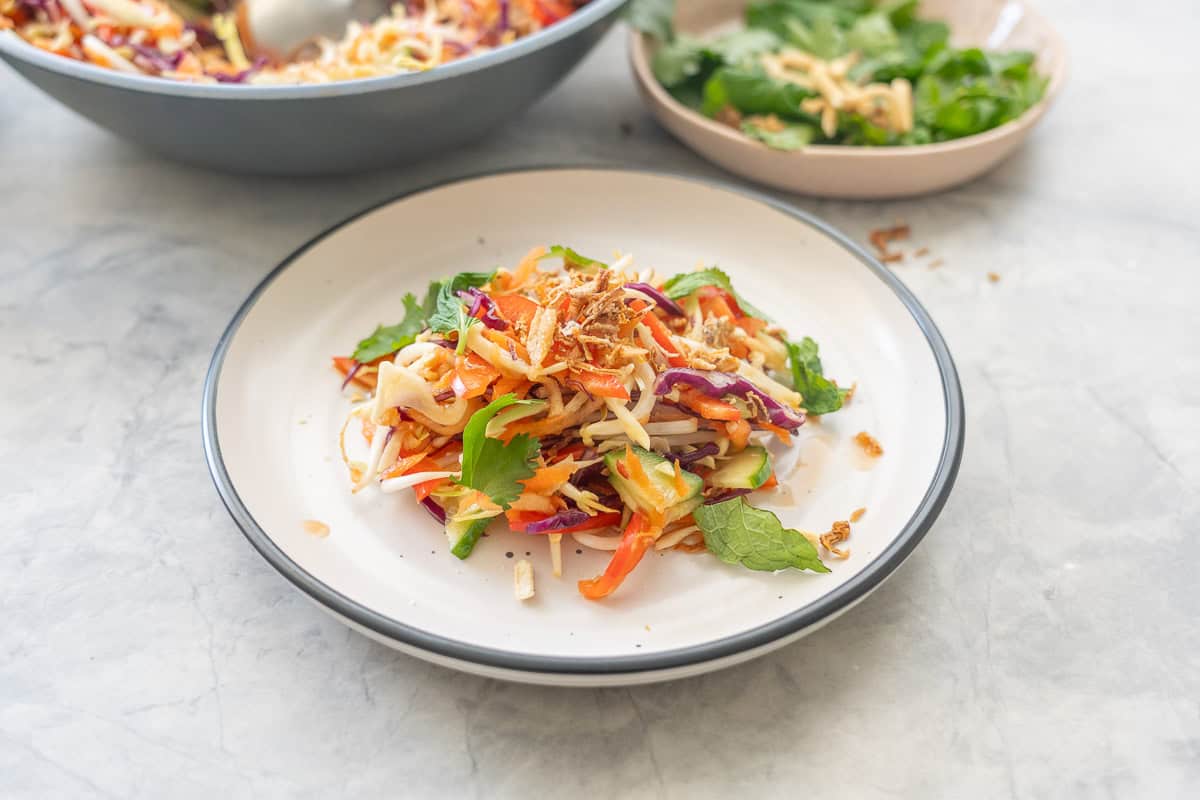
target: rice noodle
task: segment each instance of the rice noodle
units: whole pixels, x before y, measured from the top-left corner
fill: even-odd
[[[669,549],[693,533],[699,532],[699,528],[693,524],[668,533],[665,533],[655,540],[654,547],[658,551]]]
[[[615,551],[620,543],[621,535],[607,536],[602,536],[589,532],[572,532],[571,535],[578,543],[593,549],[609,551]]]
[[[460,473],[449,471],[433,471],[429,472],[412,473],[380,481],[379,486],[381,491],[389,493],[412,487],[417,484],[432,480],[457,477]]]

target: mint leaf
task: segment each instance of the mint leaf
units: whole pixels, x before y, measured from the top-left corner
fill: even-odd
[[[801,104],[804,99],[816,96],[813,91],[789,82],[777,81],[769,77],[759,68],[743,68],[726,66],[716,70],[706,82],[703,89],[703,113],[711,117],[727,106],[733,106],[744,115],[773,114],[786,119],[813,120],[812,116],[801,110]]]
[[[629,24],[635,29],[651,35],[663,41],[670,41],[673,37],[674,0],[633,0],[628,7],[626,14]]]
[[[772,149],[787,151],[802,149],[811,143],[815,137],[818,130],[813,126],[801,123],[786,124],[779,130],[769,129],[758,125],[752,119],[743,122],[741,128],[742,132],[749,136],[762,142]]]
[[[459,311],[464,305],[462,299],[456,293],[472,288],[477,288],[491,281],[495,273],[480,273],[462,272],[445,281],[440,282],[433,305],[428,321],[429,326],[434,332],[445,333],[459,330]]]
[[[774,571],[792,568],[822,573],[831,572],[820,559],[816,549],[803,534],[796,530],[784,528],[775,513],[750,506],[741,496],[720,503],[699,506],[692,514],[703,534],[707,548],[722,561],[731,564],[739,564],[753,570]]]
[[[573,268],[585,272],[591,273],[603,269],[608,269],[608,265],[601,261],[584,256],[571,248],[560,245],[553,245],[542,259],[557,257],[561,257],[568,269]]]
[[[354,360],[360,363],[367,363],[395,352],[413,342],[415,338],[426,326],[426,314],[424,308],[418,304],[414,295],[408,292],[402,300],[406,315],[400,323],[390,326],[378,326],[372,334],[359,342],[352,356]]]
[[[680,299],[706,286],[714,286],[732,291],[731,282],[727,274],[718,268],[713,267],[697,271],[678,274],[667,280],[663,286],[664,293],[672,299]]]
[[[809,337],[805,337],[800,343],[788,342],[789,362],[793,380],[793,387],[803,397],[803,405],[807,412],[814,415],[821,415],[835,412],[841,408],[846,391],[840,389],[824,376],[817,343]]]
[[[502,409],[517,404],[529,404],[538,401],[519,401],[515,394],[509,393],[494,400],[488,405],[473,414],[463,432],[463,452],[462,471],[458,483],[486,494],[495,503],[506,509],[515,501],[522,491],[519,481],[533,476],[535,460],[540,450],[539,440],[524,434],[515,435],[508,443],[485,435],[488,422]]]
[[[733,289],[728,275],[718,268],[713,267],[693,272],[678,274],[667,281],[663,286],[663,290],[670,299],[681,299],[706,286],[714,286],[730,292],[736,299],[743,312],[751,316],[766,320],[770,319],[747,301]]]
[[[793,361],[801,364],[811,371],[823,376],[823,367],[819,355],[819,346],[812,338],[806,336],[798,343],[789,343],[789,354]]]

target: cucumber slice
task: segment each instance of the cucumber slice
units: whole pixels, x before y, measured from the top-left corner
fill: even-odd
[[[624,458],[624,450],[613,450],[604,456],[609,475],[609,480],[624,502],[633,509],[647,512],[666,511],[666,521],[672,521],[688,514],[702,501],[701,493],[705,482],[698,476],[685,470],[680,471],[687,490],[681,495],[676,486],[673,468],[669,474],[657,467],[668,462],[665,456],[634,446],[633,450],[655,491],[656,497],[630,480],[622,477],[616,464]],[[660,502],[665,508],[659,508]]]
[[[741,489],[757,489],[769,480],[772,473],[772,467],[768,452],[765,448],[758,446],[749,446],[723,463],[719,468],[708,476],[709,483],[714,487]]]
[[[453,555],[460,559],[467,559],[493,517],[461,521],[448,520],[445,527],[445,531]]]

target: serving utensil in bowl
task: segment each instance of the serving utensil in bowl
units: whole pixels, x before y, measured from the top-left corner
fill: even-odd
[[[282,175],[338,174],[410,163],[485,135],[513,117],[559,82],[601,38],[627,0],[593,0],[566,18],[538,32],[485,53],[444,64],[427,71],[315,85],[272,86],[187,83],[105,69],[43,51],[27,43],[11,31],[0,31],[0,57],[34,85],[75,111],[124,138],[175,159],[224,171]]]
[[[381,17],[391,5],[390,0],[242,0],[238,5],[239,29],[253,51],[281,58],[289,56],[308,42],[320,36],[338,37],[351,21],[367,21]]]

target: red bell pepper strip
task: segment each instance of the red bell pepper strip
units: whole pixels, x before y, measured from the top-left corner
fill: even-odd
[[[640,513],[634,513],[622,536],[617,549],[603,574],[593,579],[579,581],[578,588],[581,594],[587,599],[598,600],[610,595],[634,569],[647,551],[653,545],[656,531],[647,527],[647,518]]]

